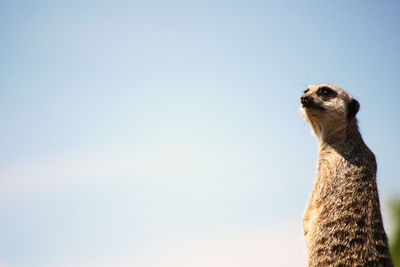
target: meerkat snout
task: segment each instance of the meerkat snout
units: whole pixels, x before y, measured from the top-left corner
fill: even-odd
[[[307,107],[308,106],[312,103],[313,103],[313,98],[308,96],[302,96],[301,99],[301,105],[302,103],[303,107]]]

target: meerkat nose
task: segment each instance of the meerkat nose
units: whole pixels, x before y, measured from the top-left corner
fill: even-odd
[[[304,96],[305,97],[301,97],[301,103],[305,106],[306,106],[312,103],[313,102],[313,98],[312,97]]]

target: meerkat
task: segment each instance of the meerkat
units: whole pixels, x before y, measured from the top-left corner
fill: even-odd
[[[307,203],[303,219],[303,228],[308,254],[308,266],[338,266],[375,266],[393,266],[390,255],[387,237],[383,226],[376,181],[376,163],[375,156],[365,144],[359,132],[356,116],[359,109],[359,102],[339,87],[326,84],[308,86],[301,98],[300,112],[304,118],[310,125],[319,142],[319,154],[317,168],[317,173],[311,195]]]

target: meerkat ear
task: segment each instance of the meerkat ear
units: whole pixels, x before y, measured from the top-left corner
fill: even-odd
[[[348,105],[348,109],[347,118],[352,118],[356,115],[358,111],[360,106],[358,101],[354,99],[352,99],[352,100]]]

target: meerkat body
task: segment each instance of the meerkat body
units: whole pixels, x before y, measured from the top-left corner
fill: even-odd
[[[319,155],[317,169],[317,175],[314,182],[314,186],[303,217],[303,227],[308,253],[309,266],[372,266],[393,266],[390,256],[387,238],[383,227],[376,181],[376,163],[374,155],[365,144],[359,132],[355,116],[359,108],[358,102],[340,88],[326,84],[309,86],[301,98],[302,105],[300,109],[303,116],[310,125],[319,142]]]

